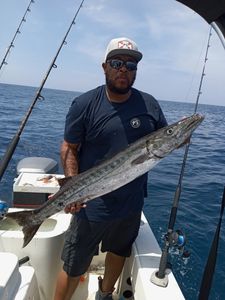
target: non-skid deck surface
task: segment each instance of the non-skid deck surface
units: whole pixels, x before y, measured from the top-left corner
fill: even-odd
[[[99,274],[89,273],[85,276],[84,280],[81,281],[76,291],[71,300],[95,300],[95,296],[96,292],[98,289],[98,280]],[[119,300],[119,298],[116,294],[112,296],[114,300]]]

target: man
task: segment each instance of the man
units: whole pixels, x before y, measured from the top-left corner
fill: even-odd
[[[123,149],[133,142],[145,135],[167,125],[166,120],[157,101],[151,95],[137,90],[132,87],[135,80],[138,62],[143,58],[135,42],[127,38],[117,38],[110,41],[106,51],[105,60],[102,66],[105,74],[106,84],[90,91],[76,98],[73,103],[66,118],[64,140],[61,150],[61,157],[66,176],[73,176],[90,168]],[[94,255],[98,253],[98,245],[102,241],[102,251],[106,253],[104,278],[99,278],[99,289],[96,294],[96,300],[111,300],[115,284],[122,271],[126,257],[130,256],[132,244],[137,236],[139,228],[141,213],[146,192],[147,173],[115,191],[89,202],[86,207],[73,204],[66,207],[65,211],[75,213],[66,237],[62,258],[64,262],[63,269],[59,275],[56,289],[55,300],[70,300],[78,284],[80,276],[86,272]]]

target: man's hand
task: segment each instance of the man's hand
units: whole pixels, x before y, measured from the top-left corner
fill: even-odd
[[[68,204],[64,209],[65,213],[69,213],[73,214],[80,211],[81,208],[85,208],[86,206],[86,204],[78,202],[73,202],[75,203]]]

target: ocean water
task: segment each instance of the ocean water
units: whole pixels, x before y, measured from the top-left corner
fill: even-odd
[[[175,228],[182,230],[185,234],[187,241],[185,249],[190,252],[190,258],[183,258],[177,249],[171,249],[170,254],[170,261],[172,265],[174,274],[186,299],[191,300],[197,299],[202,276],[219,217],[220,207],[225,180],[225,141],[224,137],[225,127],[225,107],[199,104],[198,112],[205,115],[205,120],[193,135],[185,170]],[[43,156],[52,158],[59,162],[59,150],[63,135],[65,116],[73,99],[78,93],[58,90],[44,89],[42,94],[45,100],[38,101],[21,136],[18,146],[0,184],[0,199],[5,200],[10,204],[12,200],[12,187],[16,172],[16,164],[23,158],[29,156]],[[180,173],[183,159],[184,149],[179,149],[163,160],[149,173],[148,196],[145,201],[144,212],[152,228],[161,247],[165,246],[163,238],[167,228],[175,191]],[[14,136],[30,105],[35,95],[36,89],[31,87],[12,85],[0,84],[0,157],[3,156],[11,140]],[[215,300],[225,300],[225,233],[223,221],[221,231],[217,262],[210,299]],[[166,101],[159,101],[169,123],[176,121],[185,116],[192,114],[194,110],[194,104]],[[61,165],[58,172],[62,172]]]

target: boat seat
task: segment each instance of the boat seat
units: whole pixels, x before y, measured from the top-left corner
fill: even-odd
[[[15,254],[7,252],[0,252],[0,299],[15,300],[22,300],[29,299],[38,300],[40,299],[38,289],[37,283],[33,267],[29,266],[23,266],[19,267],[18,258]]]

